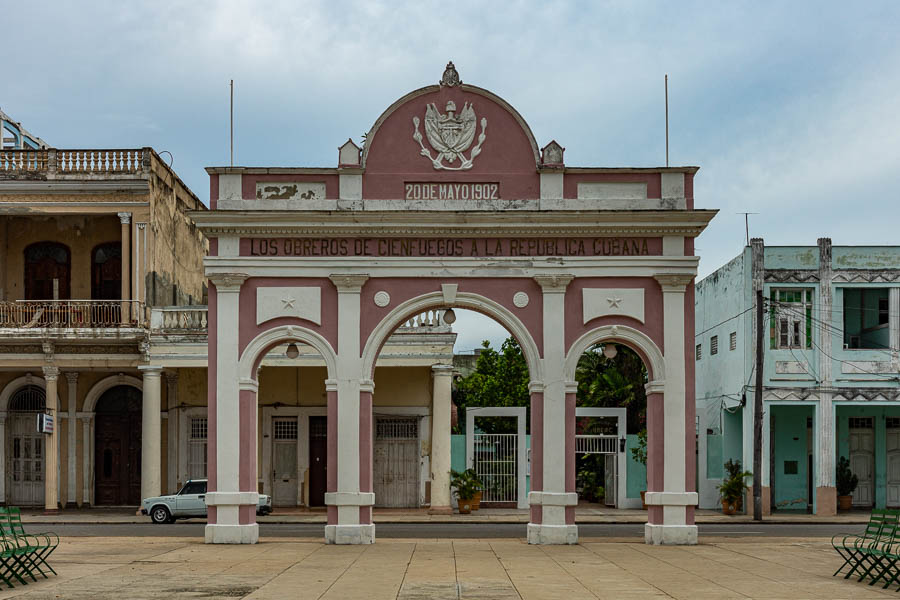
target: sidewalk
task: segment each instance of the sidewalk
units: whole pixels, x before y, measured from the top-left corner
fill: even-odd
[[[584,539],[578,546],[530,546],[518,540],[389,540],[366,546],[330,546],[309,539],[267,540],[252,546],[212,546],[191,538],[66,538],[50,559],[60,576],[0,592],[0,599],[135,600],[183,598],[268,600],[302,598],[389,600],[455,599],[530,600],[632,599],[645,598],[712,599],[728,598],[853,599],[896,598],[895,587],[886,590],[830,576],[841,562],[827,541],[797,538],[705,539],[701,546],[667,547]]]
[[[373,509],[373,519],[374,523],[436,523],[457,522],[480,523],[527,523],[529,518],[528,509],[482,509],[469,515],[430,515],[427,509]],[[136,514],[131,508],[95,508],[91,509],[67,509],[54,514],[45,514],[39,510],[23,509],[23,521],[33,523],[60,524],[149,523],[149,517]],[[647,519],[646,511],[638,510],[612,509],[593,505],[583,505],[576,508],[576,523],[644,523]],[[764,517],[764,521],[770,523],[793,523],[864,524],[868,522],[870,513],[866,511],[854,511],[831,517],[822,517],[799,513],[779,513]],[[299,508],[277,508],[273,514],[257,518],[258,523],[327,523],[324,509]],[[696,523],[737,523],[752,522],[752,517],[748,515],[727,516],[712,510],[696,510]]]

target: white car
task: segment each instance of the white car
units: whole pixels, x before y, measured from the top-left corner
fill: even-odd
[[[157,524],[171,523],[180,518],[207,517],[207,509],[205,498],[207,490],[207,479],[188,481],[177,494],[147,498],[142,501],[141,514],[150,515],[152,521]],[[257,515],[265,515],[272,512],[271,496],[260,494],[257,510]]]

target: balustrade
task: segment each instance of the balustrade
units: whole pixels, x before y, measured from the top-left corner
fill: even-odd
[[[144,323],[143,310],[143,303],[135,300],[27,300],[29,301],[0,302],[0,328],[40,329],[45,328],[72,328],[81,329],[135,327],[142,327]],[[127,313],[123,320],[123,309]]]
[[[151,330],[166,332],[174,331],[193,332],[206,332],[208,328],[208,307],[203,305],[164,307],[151,309]]]
[[[142,173],[144,165],[144,149],[55,149],[37,150],[24,149],[20,150],[0,150],[0,173],[35,172],[64,175],[69,174],[95,174],[99,175],[110,174],[125,175]]]
[[[443,310],[433,309],[417,315],[416,314],[399,327],[402,329],[409,329],[430,328],[446,326],[443,320]]]

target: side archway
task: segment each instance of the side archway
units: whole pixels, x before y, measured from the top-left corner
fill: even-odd
[[[470,309],[495,319],[508,330],[519,343],[526,361],[532,381],[541,381],[541,354],[533,337],[526,327],[509,309],[486,297],[472,292],[458,292],[452,304],[454,308]],[[379,322],[366,341],[363,351],[362,373],[365,378],[373,378],[375,363],[382,347],[394,330],[412,315],[436,308],[447,308],[442,291],[437,291],[407,300],[396,307]]]
[[[588,331],[576,340],[570,348],[565,360],[565,376],[568,381],[574,381],[578,362],[583,353],[589,349],[594,344],[606,341],[622,343],[637,352],[648,368],[650,385],[660,387],[665,379],[665,364],[663,354],[651,338],[639,330],[623,325],[605,325]]]
[[[290,325],[286,325],[273,328],[259,334],[248,343],[241,355],[239,362],[239,379],[241,386],[248,385],[253,386],[256,381],[256,368],[269,349],[279,344],[293,342],[304,343],[314,348],[323,358],[326,364],[328,378],[333,380],[336,376],[336,354],[328,341],[319,334],[303,327]]]

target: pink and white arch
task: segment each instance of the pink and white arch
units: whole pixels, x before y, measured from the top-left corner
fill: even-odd
[[[459,83],[454,71],[439,84],[408,93],[377,119],[362,151],[350,142],[341,147],[338,168],[210,168],[212,211],[193,215],[212,243],[206,269],[210,282],[208,543],[256,542],[256,369],[271,347],[291,341],[311,345],[327,364],[328,462],[326,540],[333,543],[373,543],[372,402],[375,360],[389,335],[410,316],[435,308],[470,308],[495,318],[518,339],[531,375],[532,481],[528,538],[531,543],[576,543],[574,450],[575,402],[574,368],[580,354],[594,343],[611,340],[628,345],[643,357],[650,373],[648,409],[649,448],[646,540],[650,543],[696,543],[693,506],[696,502],[693,421],[693,280],[697,265],[692,243],[715,213],[693,208],[693,167],[643,169],[566,167],[558,143],[539,150],[529,127],[513,108],[489,91]],[[432,487],[449,499],[449,478],[435,469]],[[468,146],[443,128],[446,123],[469,136]]]

